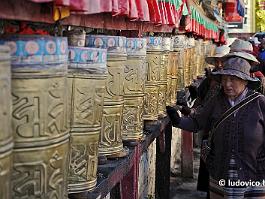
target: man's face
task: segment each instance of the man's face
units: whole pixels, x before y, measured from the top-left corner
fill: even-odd
[[[215,67],[218,71],[219,70],[223,68],[223,63],[220,58],[216,58],[215,61]]]

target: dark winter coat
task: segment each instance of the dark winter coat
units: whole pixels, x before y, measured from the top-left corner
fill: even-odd
[[[229,164],[232,154],[235,155],[236,164],[240,180],[258,180],[265,179],[265,102],[265,96],[261,96],[240,109],[233,115],[220,124],[213,137],[211,147],[212,149],[208,158],[208,169],[211,177],[217,180],[222,179],[228,179],[227,175]],[[209,131],[227,109],[228,110],[231,106],[229,102],[221,91],[217,96],[213,97],[204,107],[200,112],[190,117],[182,118],[179,127],[192,132],[202,129]],[[247,96],[254,92],[252,91],[248,91]]]

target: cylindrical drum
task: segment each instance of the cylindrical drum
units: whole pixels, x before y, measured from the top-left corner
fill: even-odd
[[[184,73],[186,62],[186,55],[187,39],[185,35],[178,35],[174,37],[173,48],[174,52],[175,62],[174,66],[172,70],[172,90],[171,101],[172,103],[176,103],[176,97],[177,91],[183,89],[185,86],[185,78]]]
[[[197,71],[196,66],[196,60],[195,47],[192,47],[191,50],[191,62],[190,66],[191,70],[191,79],[192,81],[196,79],[197,78],[196,71]]]
[[[158,82],[160,78],[160,71],[162,55],[162,37],[147,37],[147,74],[145,86],[144,107],[144,112],[143,119],[147,121],[154,121],[158,119],[158,107],[159,93],[159,89]]]
[[[200,75],[199,66],[200,68],[200,51],[199,53],[200,47],[199,48],[200,43],[199,40],[196,40],[195,43],[195,58],[196,72],[196,77],[199,77]]]
[[[207,65],[206,61],[205,63],[205,59],[208,55],[207,54],[207,42],[203,41],[202,44],[202,52],[201,63],[201,67],[200,70],[202,75],[204,70],[204,69]]]
[[[187,58],[189,61],[188,65],[189,69],[189,83],[190,85],[193,81],[193,79],[196,79],[196,75],[194,75],[196,70],[196,66],[194,62],[195,55],[194,53],[195,43],[195,39],[193,37],[189,37],[191,38],[188,38],[187,43],[187,47],[189,51],[189,57]]]
[[[106,86],[104,98],[103,114],[102,125],[100,136],[99,149],[99,156],[115,156],[120,157],[123,152],[122,133],[122,118],[124,103],[124,75],[125,63],[127,58],[126,49],[126,38],[118,36],[92,35],[88,35],[86,38],[86,46],[103,48],[107,49],[107,68],[108,70]]]
[[[169,52],[168,60],[167,73],[167,83],[166,100],[166,104],[167,106],[171,105],[171,101],[172,89],[172,72],[175,60],[174,56],[174,52]]]
[[[184,84],[186,88],[190,83],[190,48],[186,48],[184,51],[184,58],[185,56],[184,61]]]
[[[69,132],[67,122],[66,102],[67,96],[66,80],[68,49],[67,39],[62,37],[39,36],[33,35],[20,35],[2,38],[4,43],[10,46],[12,55],[12,95],[13,99],[12,122],[14,139],[15,143],[14,148],[14,164],[12,176],[12,198],[67,198],[67,178],[68,168]]]
[[[13,158],[12,153],[13,143],[13,139],[11,127],[11,115],[12,109],[11,102],[12,104],[11,95],[11,85],[10,54],[10,50],[7,46],[1,45],[0,48],[0,127],[1,131],[0,136],[0,166],[1,170],[0,175],[0,184],[1,182],[0,194],[1,198],[6,199],[11,199],[11,174],[13,166]]]
[[[199,46],[198,44],[200,58],[198,59],[200,59],[199,62],[199,70],[198,68],[199,72],[199,75],[202,76],[204,72],[205,59],[204,46],[205,48],[203,40],[201,39],[198,40],[199,44]]]
[[[126,38],[126,45],[128,58],[126,62],[125,67],[124,97],[123,123],[123,132],[122,136],[123,140],[137,140],[143,137],[143,104],[145,88],[146,68],[146,39],[140,38]]]
[[[161,56],[161,64],[159,72],[159,79],[158,84],[159,88],[158,112],[159,116],[160,116],[164,117],[166,114],[165,112],[166,108],[166,104],[167,98],[166,100],[167,92],[167,82],[168,84],[167,78],[167,74],[169,66],[169,53],[172,49],[171,40],[171,38],[167,37],[163,37],[162,40],[162,50],[163,52]]]
[[[70,114],[70,137],[71,141],[70,152],[70,168],[68,178],[68,185],[69,193],[72,193],[91,190],[96,186],[97,178],[98,152],[98,146],[101,127],[103,106],[105,87],[107,75],[106,59],[107,55],[106,49],[79,47],[69,47],[69,56],[68,77],[68,111]]]

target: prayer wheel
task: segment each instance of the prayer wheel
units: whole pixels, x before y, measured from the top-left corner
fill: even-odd
[[[68,166],[69,134],[66,109],[67,105],[67,89],[66,84],[68,49],[67,39],[63,37],[58,37],[31,35],[18,35],[16,36],[8,36],[1,39],[1,41],[10,46],[12,59],[12,96],[13,100],[12,119],[12,123],[14,139],[14,163],[12,175],[12,198],[67,198],[67,180]]]
[[[180,64],[182,61],[178,59],[181,59],[180,55],[180,51],[175,51],[170,54],[172,54],[172,58],[171,73],[171,88],[170,103],[173,105],[175,105],[176,101],[176,97],[178,84],[178,72]]]
[[[207,56],[207,43],[208,42],[204,41],[202,43],[202,50],[201,65],[201,69],[200,70],[202,74],[204,73],[204,69],[207,65],[206,61],[205,63],[205,59]]]
[[[171,101],[172,103],[176,103],[176,97],[177,91],[183,89],[185,86],[185,77],[186,53],[186,36],[184,35],[177,35],[176,37],[175,35],[173,42],[173,46],[175,61],[174,67],[172,71],[172,90]]]
[[[191,48],[187,47],[186,46],[185,53],[185,59],[184,74],[185,82],[185,86],[186,88],[189,84],[190,86],[191,80],[191,67],[190,69],[191,62],[191,58],[190,60],[191,54]]]
[[[126,38],[126,46],[127,50],[128,58],[126,62],[124,71],[125,75],[124,90],[124,100],[123,121],[123,130],[122,139],[130,141],[139,140],[143,135],[143,104],[145,88],[146,68],[146,39],[138,38]]]
[[[167,83],[166,100],[166,104],[167,106],[171,105],[171,101],[172,89],[172,72],[173,66],[175,61],[174,54],[171,50],[169,53],[168,59],[167,74]]]
[[[178,91],[184,88],[185,88],[185,62],[184,58],[185,54],[185,50],[181,50],[183,51],[180,51],[178,55],[180,59],[177,70],[177,76],[176,80],[177,84],[176,89]],[[183,59],[180,58],[183,57]]]
[[[167,114],[165,113],[167,102],[167,90],[168,92],[167,83],[168,85],[167,77],[169,65],[169,53],[172,49],[171,40],[171,38],[167,37],[163,37],[162,40],[162,50],[163,52],[161,56],[161,65],[159,73],[159,79],[158,83],[159,91],[158,97],[159,95],[158,106],[158,113],[160,117],[163,117]]]
[[[173,89],[172,82],[172,78],[173,70],[175,66],[175,61],[176,59],[174,55],[173,48],[174,38],[171,38],[171,42],[169,54],[168,58],[167,73],[167,83],[166,100],[166,105],[172,105],[171,101]],[[175,88],[174,88],[175,90],[177,89]],[[176,83],[175,85],[177,86]],[[176,75],[176,72],[175,73]]]
[[[13,157],[12,153],[13,145],[13,139],[11,125],[11,115],[12,109],[11,102],[12,104],[11,93],[11,79],[10,60],[11,62],[10,54],[10,50],[8,46],[1,45],[0,48],[0,127],[1,131],[0,136],[0,166],[1,170],[0,175],[0,184],[1,182],[0,194],[1,198],[6,199],[12,199],[11,192],[11,176],[13,165]]]
[[[161,65],[162,49],[162,37],[147,37],[147,75],[145,85],[144,107],[144,111],[143,118],[146,122],[156,121],[158,118],[158,100],[160,100],[159,95],[159,87],[158,83],[160,78],[160,69]]]
[[[195,46],[195,40],[192,36],[191,38],[188,38],[188,47],[190,51],[190,55],[189,59],[190,61],[189,65],[190,75],[189,73],[190,77],[190,84],[197,78],[196,71],[196,63],[195,59],[196,61]]]
[[[195,58],[196,72],[196,77],[199,77],[200,75],[199,71],[200,59],[199,45],[199,41],[197,39],[195,42],[195,53],[194,51],[195,55],[194,53]]]
[[[192,47],[191,50],[191,61],[190,65],[191,75],[191,82],[197,78],[196,71],[197,70],[196,67],[196,58],[195,51],[195,47]]]
[[[100,132],[99,151],[99,156],[116,157],[121,157],[127,155],[123,148],[122,137],[122,119],[124,104],[124,78],[125,64],[127,59],[126,48],[126,38],[118,36],[94,35],[87,35],[86,40],[86,46],[91,47],[103,48],[107,49],[107,68],[108,70],[106,86],[104,97],[103,115],[101,133]]]
[[[200,43],[199,45],[200,59],[199,71],[200,75],[203,75],[204,74],[205,60],[205,53],[204,51],[205,47],[204,43],[202,39],[199,39],[199,43]]]
[[[68,178],[68,187],[69,193],[72,193],[91,190],[96,186],[97,178],[98,152],[98,146],[102,120],[103,105],[107,72],[106,61],[107,53],[106,49],[79,47],[69,47],[69,56],[68,77],[68,111],[70,114],[70,138],[71,142],[70,153],[70,166]]]

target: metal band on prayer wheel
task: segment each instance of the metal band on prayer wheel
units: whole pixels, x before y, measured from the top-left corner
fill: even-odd
[[[116,156],[118,157],[123,156],[122,129],[122,119],[124,103],[124,66],[127,58],[126,49],[126,38],[118,36],[92,35],[88,35],[86,38],[86,46],[103,48],[107,49],[107,67],[108,71],[106,87],[104,99],[103,116],[102,123],[102,127],[100,135],[99,150],[99,156]]]
[[[10,46],[12,54],[12,91],[13,103],[12,118],[14,141],[14,164],[12,176],[12,198],[67,198],[67,193],[68,150],[69,148],[69,132],[67,126],[66,101],[67,97],[66,80],[68,49],[67,38],[44,36],[22,36],[12,36],[3,38],[1,41]]]
[[[145,87],[144,108],[144,112],[143,119],[146,120],[153,121],[158,119],[158,107],[159,93],[159,89],[158,82],[160,78],[160,72],[162,53],[162,38],[160,37],[147,37],[147,75]]]
[[[1,182],[0,194],[1,198],[6,199],[11,199],[11,174],[13,166],[13,158],[12,153],[13,143],[13,139],[11,127],[11,114],[12,110],[11,101],[12,103],[11,96],[11,80],[10,59],[11,61],[10,54],[10,49],[6,46],[1,45],[0,48],[0,106],[0,146],[0,166],[1,170],[0,175],[0,184]]]
[[[125,67],[124,98],[123,123],[123,130],[122,139],[130,141],[131,140],[139,140],[143,135],[143,104],[145,88],[146,68],[146,39],[136,38],[126,38],[126,46],[127,50],[128,58],[126,62]]]
[[[70,114],[70,136],[71,140],[70,157],[70,168],[68,178],[68,185],[69,193],[72,193],[91,190],[96,186],[97,178],[98,154],[98,145],[101,128],[104,96],[107,73],[106,61],[107,53],[106,49],[79,47],[69,47],[69,61],[70,63],[68,69],[68,111]]]

